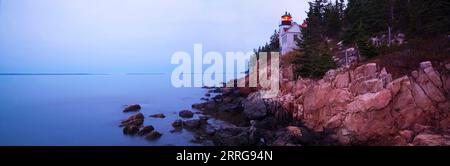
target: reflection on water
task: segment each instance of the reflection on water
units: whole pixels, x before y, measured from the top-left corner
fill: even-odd
[[[0,145],[137,145],[194,145],[189,142],[192,138],[191,133],[184,131],[180,133],[169,133],[172,128],[171,123],[178,118],[177,112],[183,109],[190,109],[192,103],[199,102],[205,91],[199,88],[173,88],[170,81],[170,75],[164,74],[149,74],[138,73],[129,75],[75,74],[70,75],[58,74],[25,74],[21,75],[11,74],[0,75]],[[151,142],[139,137],[124,136],[119,126],[120,120],[125,119],[134,113],[122,113],[123,105],[135,103],[143,105],[141,112],[146,116],[145,125],[152,125],[160,132],[164,134],[158,141]],[[148,118],[148,115],[163,113],[167,116],[163,119]]]

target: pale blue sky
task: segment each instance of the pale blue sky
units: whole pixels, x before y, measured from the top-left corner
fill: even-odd
[[[192,52],[194,43],[203,43],[205,51],[249,51],[267,41],[269,37],[278,26],[280,17],[285,11],[289,11],[294,15],[294,19],[299,22],[305,18],[305,12],[308,8],[307,2],[299,0],[0,0],[0,73],[11,72],[92,72],[103,73],[126,72],[164,72],[171,71],[174,66],[170,65],[170,59],[172,54],[177,51]]]

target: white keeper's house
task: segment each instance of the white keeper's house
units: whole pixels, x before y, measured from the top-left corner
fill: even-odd
[[[292,20],[293,19],[290,13],[286,12],[281,18],[281,22],[279,31],[280,49],[281,55],[284,55],[298,48],[296,40],[296,38],[301,40],[302,36],[301,29],[306,27],[307,25],[305,21],[302,25],[300,25]]]

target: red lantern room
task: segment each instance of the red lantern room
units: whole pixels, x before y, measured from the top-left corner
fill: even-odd
[[[287,12],[281,17],[282,21],[281,25],[292,25],[292,17],[290,13]]]

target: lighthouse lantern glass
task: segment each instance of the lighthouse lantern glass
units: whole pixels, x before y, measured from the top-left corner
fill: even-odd
[[[291,21],[291,17],[287,16],[283,16],[282,19],[284,21]]]

